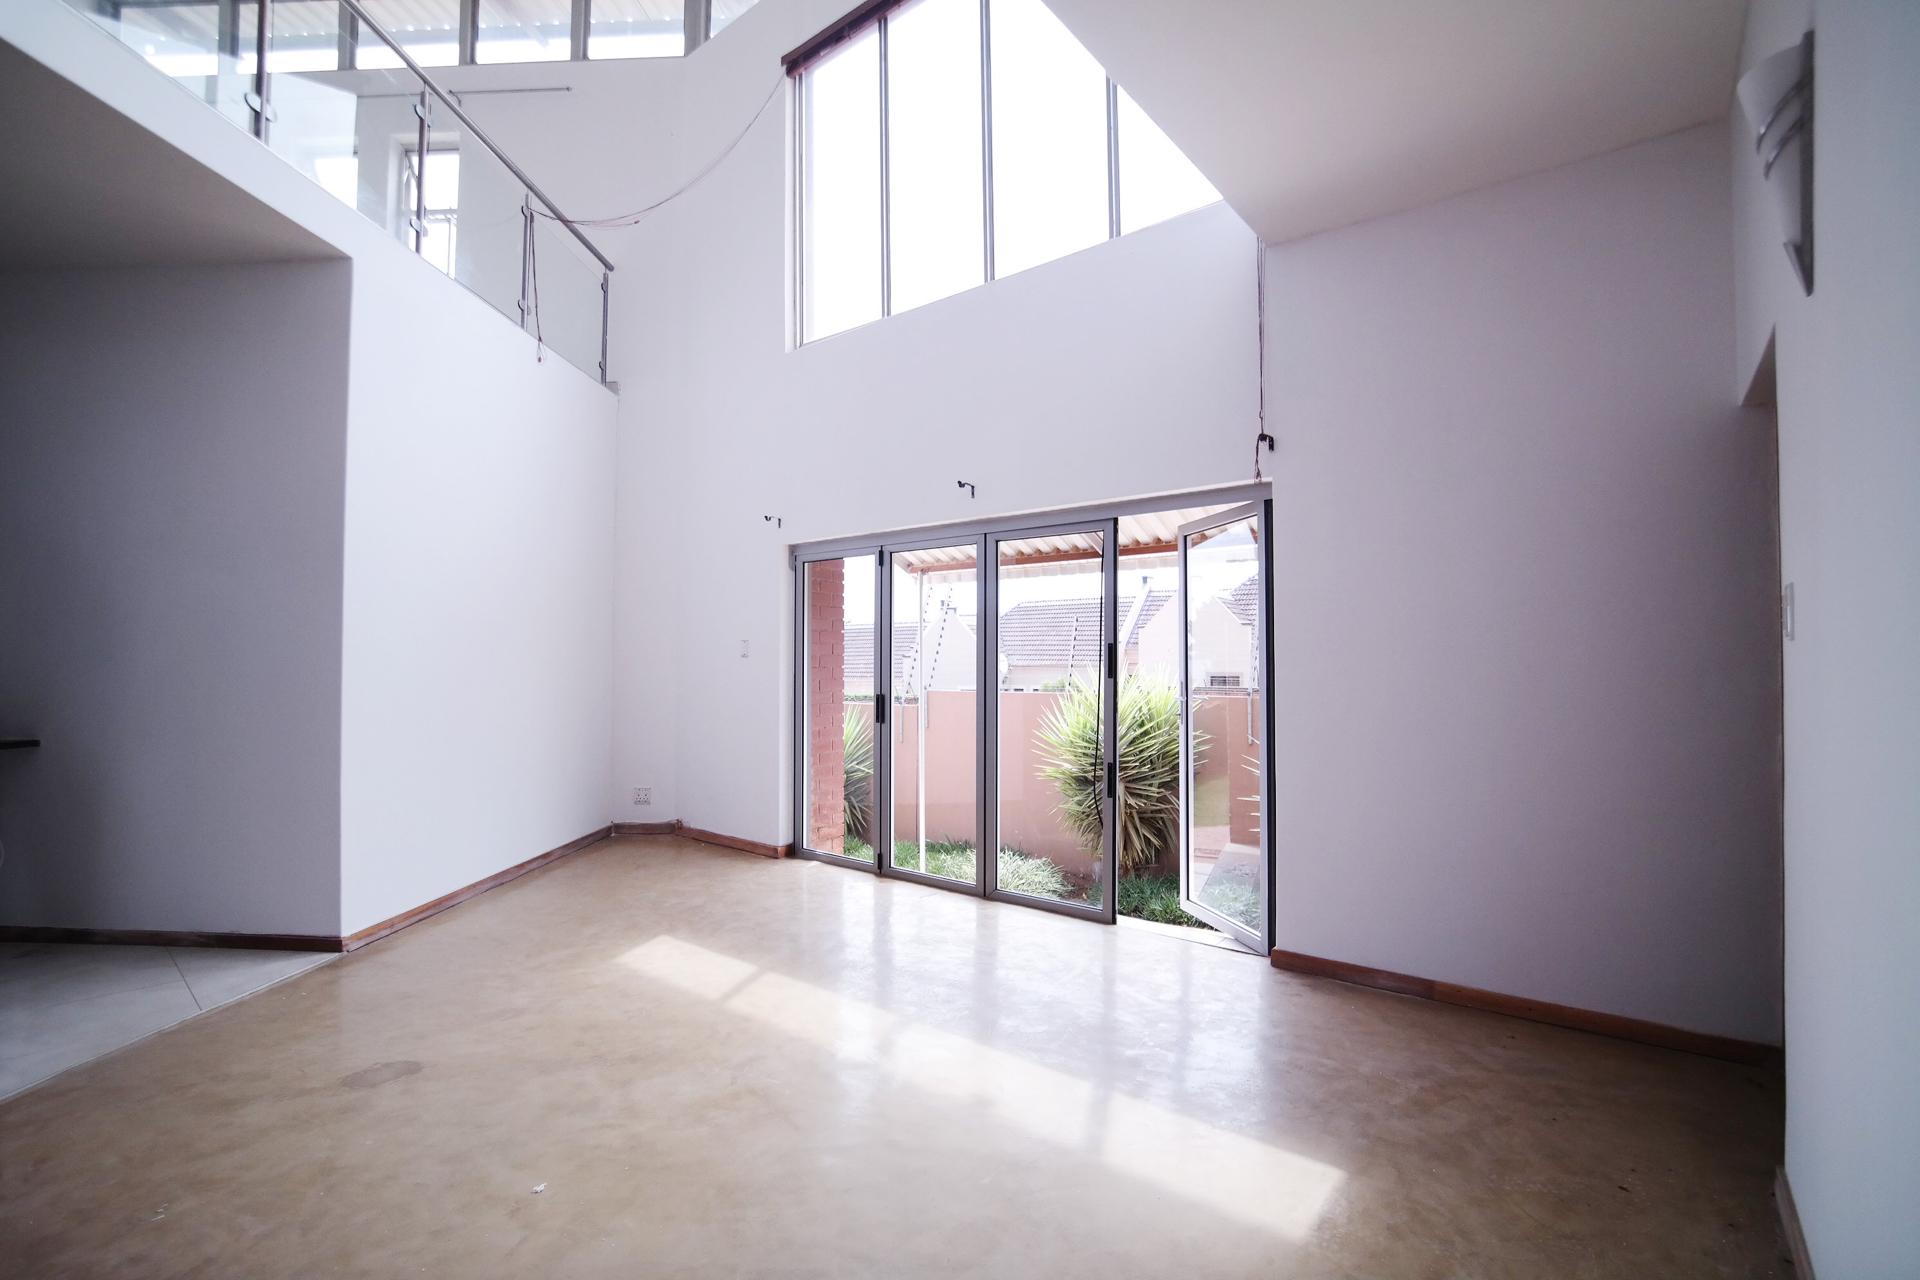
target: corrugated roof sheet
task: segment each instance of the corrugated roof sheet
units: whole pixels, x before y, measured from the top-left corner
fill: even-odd
[[[1181,525],[1227,508],[1220,506],[1206,506],[1124,516],[1118,520],[1119,554],[1165,549],[1173,544]],[[1097,533],[1074,533],[1017,540],[1001,544],[1002,559],[1011,565],[1026,561],[1040,568],[1048,564],[1098,558],[1101,550]],[[894,554],[894,564],[911,572],[955,571],[974,567],[974,543],[964,542],[955,545],[900,552]]]

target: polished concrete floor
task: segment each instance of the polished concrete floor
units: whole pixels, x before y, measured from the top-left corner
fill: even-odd
[[[0,1100],[68,1069],[337,957],[321,953],[271,950],[75,944],[0,944]]]
[[[18,1276],[518,1276],[1599,1277],[1786,1276],[1767,1195],[1780,1140],[1778,1078],[1761,1071],[1274,971],[1258,958],[1145,930],[1110,928],[805,862],[774,862],[663,837],[610,841],[342,959],[100,1059],[0,1105],[0,1259]]]

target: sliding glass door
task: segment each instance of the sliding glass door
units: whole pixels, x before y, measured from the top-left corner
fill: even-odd
[[[1116,504],[1037,523],[989,520],[796,550],[794,829],[797,853],[923,884],[1111,923],[1122,913],[1179,926],[1205,925],[1263,953],[1272,946],[1270,728],[1271,608],[1268,583],[1270,497],[1252,486],[1170,502]]]
[[[801,559],[797,564],[797,648],[798,790],[796,846],[805,853],[835,860],[873,865],[878,813],[875,783],[876,742],[885,703],[876,700],[879,667],[874,625],[880,611],[875,551]]]
[[[1269,871],[1270,794],[1267,755],[1270,607],[1267,574],[1268,501],[1217,512],[1179,528],[1179,587],[1182,673],[1181,766],[1182,784],[1181,907],[1190,914],[1264,954],[1272,947]]]
[[[1116,635],[1116,524],[1106,520],[989,535],[987,543],[992,572],[986,608],[996,687],[989,706],[988,741],[994,745],[984,804],[998,857],[987,870],[990,896],[1112,922],[1117,900],[1115,809]]]
[[[982,873],[978,784],[981,734],[980,539],[925,544],[889,545],[884,551],[887,573],[883,588],[883,615],[891,620],[881,636],[887,700],[882,755],[880,810],[885,830],[883,871],[979,893]]]

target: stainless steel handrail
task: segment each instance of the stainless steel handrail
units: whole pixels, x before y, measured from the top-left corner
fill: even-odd
[[[564,214],[530,177],[467,115],[449,92],[441,88],[401,46],[370,16],[359,0],[339,0],[355,17],[360,25],[377,35],[434,96],[444,103],[466,130],[504,164],[531,194],[542,203],[556,221],[567,229],[608,273],[615,269],[612,263]],[[263,22],[267,7],[264,3],[261,7]]]

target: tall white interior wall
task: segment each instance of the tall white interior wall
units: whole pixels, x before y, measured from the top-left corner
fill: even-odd
[[[378,923],[606,825],[611,717],[615,396],[552,354],[537,363],[533,341],[409,254],[354,275],[346,464],[340,799],[341,917],[347,934]]]
[[[669,818],[762,841],[786,841],[790,824],[791,542],[1247,480],[1256,409],[1255,239],[1230,211],[1218,205],[892,319],[790,351],[787,183],[789,123],[779,56],[839,14],[832,3],[763,3],[685,62],[465,70],[460,86],[566,86],[567,93],[466,95],[468,109],[507,149],[535,148],[541,182],[565,207],[601,214],[648,205],[703,171],[772,98],[734,152],[687,194],[632,229],[594,233],[616,261],[611,365],[622,387],[612,816],[625,822]],[[594,121],[635,121],[610,142]],[[651,788],[651,806],[632,804],[634,787]]]
[[[179,552],[126,589],[158,611],[199,601],[205,616],[182,620],[232,642],[298,625],[303,652],[287,655],[283,673],[329,707],[324,726],[275,715],[290,695],[241,681],[233,698],[212,696],[267,659],[211,647],[184,671],[194,680],[140,697],[167,712],[138,745],[170,760],[121,760],[152,831],[128,858],[129,879],[90,887],[121,908],[91,918],[0,921],[337,935],[367,927],[593,831],[607,822],[615,396],[552,353],[537,363],[534,340],[476,296],[454,286],[391,237],[54,0],[0,6],[0,37],[140,123],[159,147],[174,147],[339,251],[336,292],[313,304],[206,289],[178,318],[158,307],[135,311],[145,326],[74,321],[61,331],[74,354],[46,363],[69,398],[97,383],[132,422],[148,415],[135,390],[186,416],[212,414],[177,465],[207,467],[201,486],[294,475],[324,496],[333,560],[323,583],[290,558],[288,575],[259,585],[267,605],[298,589],[300,598],[266,614],[241,591],[210,600],[196,559],[291,553],[273,536],[287,502],[272,488],[235,497],[219,528],[168,511],[130,566]],[[250,727],[244,750],[193,751],[210,704]],[[331,460],[320,466],[282,429],[324,411],[334,415]],[[123,626],[118,664],[130,682],[155,676],[155,651]],[[98,488],[74,491],[90,505],[43,515],[50,527],[80,532],[103,519]],[[326,868],[312,880],[278,870],[278,850],[326,849]],[[371,178],[388,178],[398,125],[371,135]],[[95,819],[81,796],[60,792],[75,830]],[[53,724],[43,763],[78,744]],[[189,804],[206,806],[190,824],[158,821]],[[22,304],[8,314],[29,329],[46,318]],[[28,860],[17,848],[0,874],[2,888]],[[505,247],[517,297],[517,234]],[[291,763],[281,740],[292,735],[306,752]],[[477,246],[498,242],[468,235],[465,266]],[[220,853],[203,865],[198,844]]]
[[[1268,409],[1277,435],[1282,946],[1756,1041],[1779,1039],[1778,681],[1771,444],[1764,420],[1734,408],[1723,373],[1734,344],[1725,126],[1715,125],[1393,218],[1269,250]],[[791,542],[1248,480],[1255,413],[1254,240],[1219,206],[871,326],[790,350],[786,116],[777,58],[833,16],[830,5],[764,3],[684,64],[465,70],[461,85],[568,86],[568,93],[469,95],[468,106],[508,147],[543,140],[541,179],[563,203],[599,214],[650,204],[708,167],[773,90],[772,104],[722,164],[638,228],[598,233],[618,261],[612,369],[622,382],[613,817],[668,818],[769,842],[790,834]],[[628,168],[586,120],[663,119],[672,144]]]
[[[40,749],[0,753],[0,924],[53,927],[336,934],[339,926],[342,491],[346,452],[349,267],[340,263],[70,270],[0,276],[0,658],[0,733],[41,736]]]
[[[1757,169],[1750,131],[1733,130],[1734,188],[1743,240],[1738,284],[1743,340],[1733,382],[1745,389],[1769,336],[1774,343],[1780,447],[1782,571],[1795,588],[1795,635],[1785,648],[1786,1169],[1817,1273],[1824,1280],[1920,1273],[1920,1238],[1912,1228],[1912,1206],[1920,1201],[1920,1110],[1913,1105],[1920,1043],[1920,829],[1920,356],[1920,153],[1911,134],[1920,106],[1920,8],[1903,0],[1821,2],[1815,11],[1815,292],[1806,299],[1793,281]],[[1751,10],[1743,67],[1798,39],[1810,16],[1804,4],[1758,0]]]
[[[1779,1039],[1779,705],[1772,436],[1762,415],[1735,407],[1723,370],[1733,348],[1732,253],[1724,125],[1713,124],[1269,251],[1268,384],[1281,453],[1275,469],[1278,938],[1285,949],[1761,1042]]]

